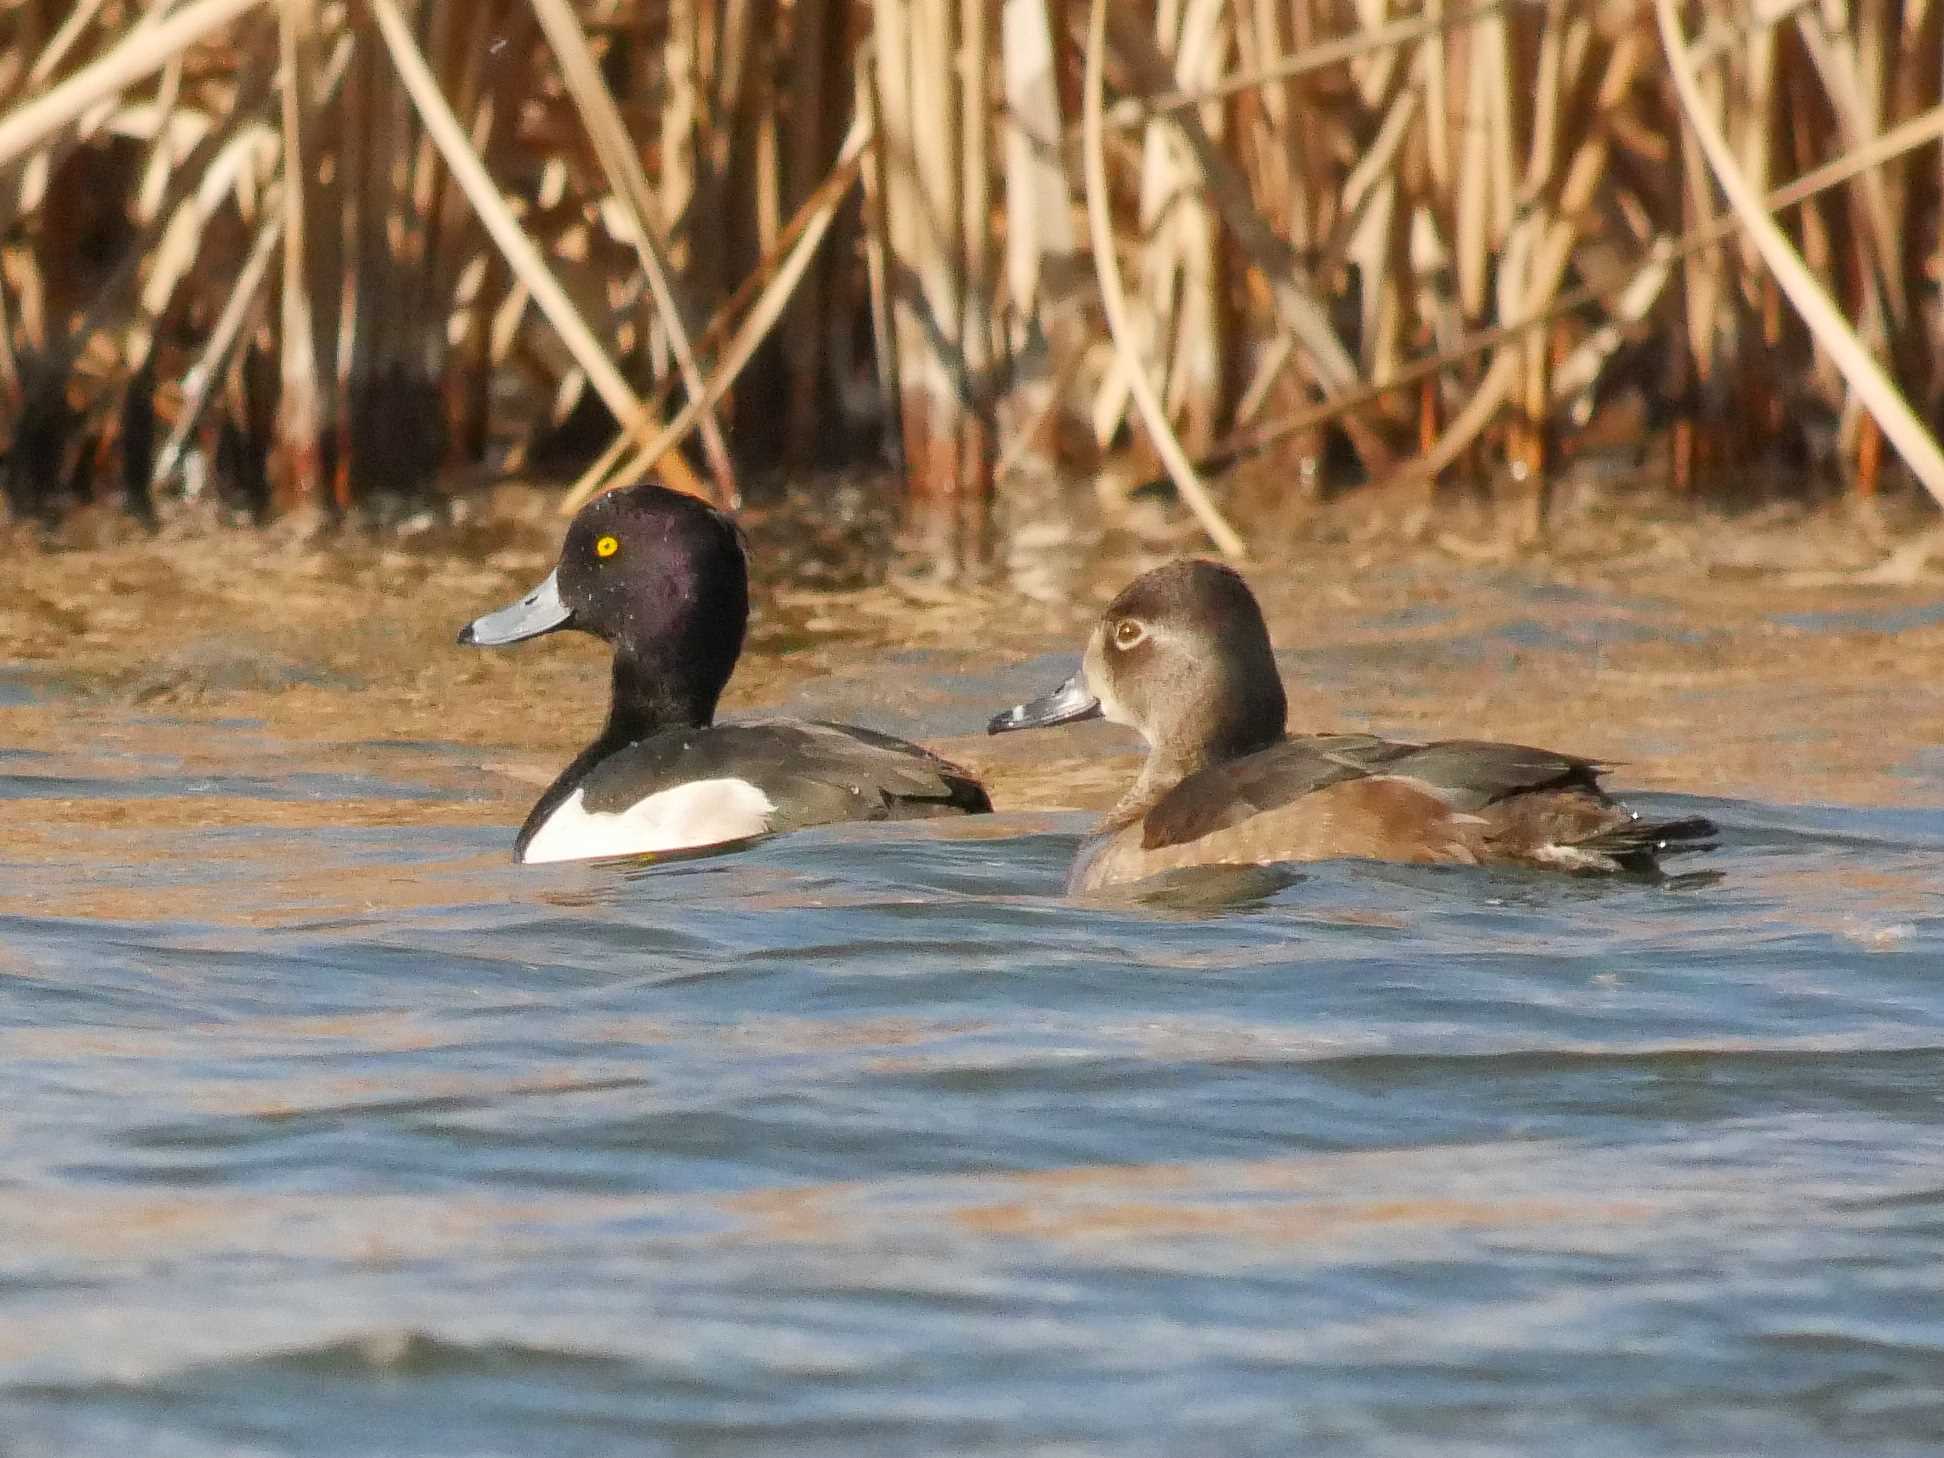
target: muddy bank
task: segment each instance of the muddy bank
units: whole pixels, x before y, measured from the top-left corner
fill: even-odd
[[[1899,587],[1841,581],[1882,548],[1849,517],[1782,512],[1746,518],[1568,516],[1544,553],[1516,550],[1486,530],[1408,542],[1375,513],[1335,510],[1257,532],[1247,572],[1265,602],[1290,686],[1293,726],[1524,739],[1624,762],[1615,784],[1797,802],[1912,803],[1944,796],[1944,586],[1928,574]],[[161,536],[7,551],[8,584],[0,604],[0,714],[6,751],[43,758],[35,773],[165,746],[179,768],[246,782],[201,800],[94,797],[57,803],[59,823],[224,824],[226,815],[517,822],[535,790],[594,730],[605,702],[605,660],[598,644],[571,634],[502,653],[457,648],[458,625],[524,590],[549,567],[560,527],[547,494],[507,486],[470,499],[463,521],[388,539],[177,527]],[[948,586],[866,565],[887,528],[875,505],[862,498],[752,512],[758,596],[749,649],[724,705],[729,713],[765,708],[853,719],[924,737],[988,776],[1002,808],[1093,807],[1113,798],[1131,763],[1131,737],[1110,725],[988,740],[980,725],[1022,685],[1062,673],[1093,613],[1136,569],[1198,546],[1174,519],[1134,502],[1113,533],[1086,533],[1055,511],[1024,525],[989,583]],[[363,809],[275,793],[293,757],[353,745],[362,764],[408,760],[423,742],[458,743],[479,751],[468,794],[414,805],[375,793]],[[42,800],[5,807],[11,835],[39,835]]]

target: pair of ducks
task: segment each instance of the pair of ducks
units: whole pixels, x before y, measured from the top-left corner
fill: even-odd
[[[1239,574],[1207,561],[1181,560],[1142,575],[1114,600],[1089,638],[1081,670],[1051,693],[995,716],[993,734],[1102,717],[1137,729],[1150,747],[1141,776],[1078,853],[1067,889],[1088,894],[1190,866],[1260,864],[1348,857],[1396,861],[1538,865],[1580,872],[1655,871],[1660,853],[1702,847],[1716,832],[1706,819],[1643,821],[1603,792],[1596,761],[1512,744],[1461,739],[1419,745],[1360,734],[1287,735],[1285,695],[1258,603]],[[779,719],[714,724],[715,708],[741,650],[749,605],[743,537],[732,519],[690,496],[643,483],[595,498],[570,524],[556,568],[528,596],[465,627],[460,643],[497,647],[570,627],[593,633],[614,648],[607,724],[534,805],[514,844],[517,860],[539,862],[690,849],[839,821],[903,819],[990,812],[989,796],[971,775],[915,744],[853,726]]]

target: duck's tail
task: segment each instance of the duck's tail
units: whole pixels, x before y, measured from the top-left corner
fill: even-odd
[[[1649,820],[1636,817],[1616,825],[1580,843],[1576,848],[1605,855],[1621,868],[1630,871],[1653,872],[1661,858],[1678,854],[1704,852],[1714,849],[1718,841],[1719,829],[1715,822],[1703,816],[1693,816],[1670,820]]]

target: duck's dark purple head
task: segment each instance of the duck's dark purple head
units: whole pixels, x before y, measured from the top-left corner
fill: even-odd
[[[646,482],[604,493],[590,501],[570,523],[554,571],[519,601],[475,619],[459,632],[460,644],[497,647],[569,628],[591,633],[615,646],[618,667],[625,663],[638,673],[682,680],[691,697],[706,697],[711,710],[739,655],[748,614],[747,565],[740,531],[731,518],[697,499]]]

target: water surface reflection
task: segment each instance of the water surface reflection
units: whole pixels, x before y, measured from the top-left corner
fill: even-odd
[[[0,763],[0,1452],[583,1455],[652,1452],[1105,1454],[1928,1451],[1944,1425],[1943,926],[1935,883],[1944,813],[1640,796],[1648,813],[1714,815],[1727,833],[1708,880],[1657,886],[1462,870],[1320,864],[1212,898],[1085,904],[1058,895],[1085,814],[826,830],[657,867],[507,864],[509,788],[477,751],[431,738],[294,743],[249,723],[214,732],[132,712],[108,752],[42,749]]]

